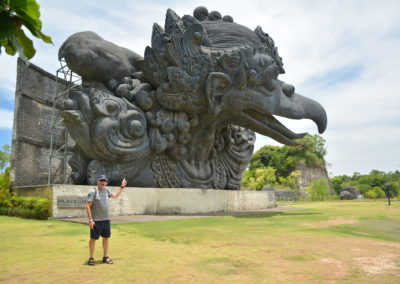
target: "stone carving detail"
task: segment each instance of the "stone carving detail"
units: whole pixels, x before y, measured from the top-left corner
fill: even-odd
[[[293,86],[279,80],[278,75],[284,73],[282,60],[272,38],[259,27],[253,31],[234,22],[232,16],[223,16],[217,11],[210,12],[204,7],[197,7],[192,16],[186,15],[182,18],[168,8],[164,28],[154,23],[150,47],[146,48],[143,59],[135,53],[104,40],[92,32],[83,32],[70,36],[60,49],[59,56],[65,58],[70,69],[83,77],[82,91],[73,91],[66,101],[63,116],[65,123],[79,150],[70,162],[74,183],[96,183],[96,175],[103,172],[110,177],[110,184],[116,184],[124,176],[132,186],[217,188],[236,190],[240,189],[241,177],[250,160],[254,145],[256,132],[288,145],[297,145],[296,139],[306,135],[293,133],[277,120],[274,115],[295,119],[311,119],[315,121],[321,134],[325,130],[327,122],[326,114],[321,105],[296,93]]]
[[[77,152],[69,159],[68,163],[72,170],[71,174],[71,178],[74,184],[79,184],[86,183],[87,177],[87,171],[88,163],[90,160],[82,153]]]

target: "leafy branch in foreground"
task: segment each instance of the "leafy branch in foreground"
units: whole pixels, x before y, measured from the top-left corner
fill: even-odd
[[[52,43],[52,39],[41,31],[42,27],[42,23],[40,19],[40,5],[34,0],[0,0],[0,55],[2,52],[2,48],[4,48],[6,53],[13,56],[18,52],[21,58],[26,61],[34,56],[36,52],[31,39],[27,37],[23,29],[22,28],[24,27],[29,30],[31,34],[47,43]]]

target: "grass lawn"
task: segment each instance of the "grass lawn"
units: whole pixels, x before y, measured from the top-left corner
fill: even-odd
[[[293,205],[306,210],[238,216],[232,216],[143,223],[113,224],[110,251],[110,257],[115,261],[113,265],[101,264],[101,240],[96,245],[96,267],[86,266],[88,255],[88,226],[54,220],[40,221],[0,216],[0,231],[2,238],[0,245],[0,283],[208,283],[400,283],[400,201],[394,201],[391,207],[382,201],[348,201],[300,203]]]

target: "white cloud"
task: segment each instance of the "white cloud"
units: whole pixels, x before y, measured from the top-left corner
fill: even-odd
[[[11,111],[3,109],[0,108],[0,129],[12,129],[13,125],[13,120],[14,116],[13,111]]]
[[[16,58],[7,55],[3,52],[4,53],[0,55],[0,93],[1,99],[6,99],[4,100],[10,101],[14,99],[15,86],[16,78]]]
[[[369,127],[332,130],[325,138],[330,141],[328,148],[328,161],[333,164],[332,171],[335,174],[345,173],[350,174],[356,171],[363,173],[367,173],[373,169],[388,171],[392,171],[400,167],[400,149],[398,146],[400,139],[400,125],[379,125]],[[335,168],[335,164],[341,164],[341,173]],[[357,165],[356,169],[353,165]]]
[[[400,18],[397,14],[400,9],[400,1],[275,1],[255,0],[246,2],[235,0],[229,2],[221,1],[115,1],[111,4],[107,1],[81,1],[73,0],[66,2],[40,0],[44,33],[51,35],[55,44],[50,45],[34,40],[38,52],[32,62],[53,74],[58,67],[57,52],[62,42],[73,33],[85,30],[93,30],[106,39],[128,48],[140,54],[150,42],[152,26],[154,22],[164,25],[166,9],[170,8],[176,11],[178,15],[191,14],[196,6],[206,6],[210,11],[217,10],[223,15],[231,15],[237,23],[247,26],[253,30],[258,24],[273,37],[285,64],[286,73],[281,79],[296,86],[296,90],[303,95],[319,101],[326,109],[328,114],[328,127],[324,137],[327,141],[328,153],[328,160],[332,165],[332,171],[336,174],[368,171],[374,168],[385,170],[395,170],[400,167],[395,160],[399,155],[398,149],[400,121],[400,97],[398,93],[397,81],[400,76],[400,57],[398,53],[400,49]],[[16,68],[16,58],[1,54],[0,59],[0,87],[6,90],[7,100],[12,100],[14,95]],[[316,133],[316,128],[311,121],[293,121],[286,119],[279,119],[295,132],[305,132]],[[278,144],[270,139],[257,136],[256,148],[266,144]],[[360,72],[354,75],[340,72],[354,68]],[[7,125],[12,125],[12,115]]]

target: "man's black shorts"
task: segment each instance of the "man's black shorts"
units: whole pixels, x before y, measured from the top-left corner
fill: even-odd
[[[108,238],[111,236],[110,221],[111,220],[107,220],[103,221],[95,221],[95,223],[94,228],[90,230],[90,238],[93,239],[98,240],[100,236],[104,238]]]

